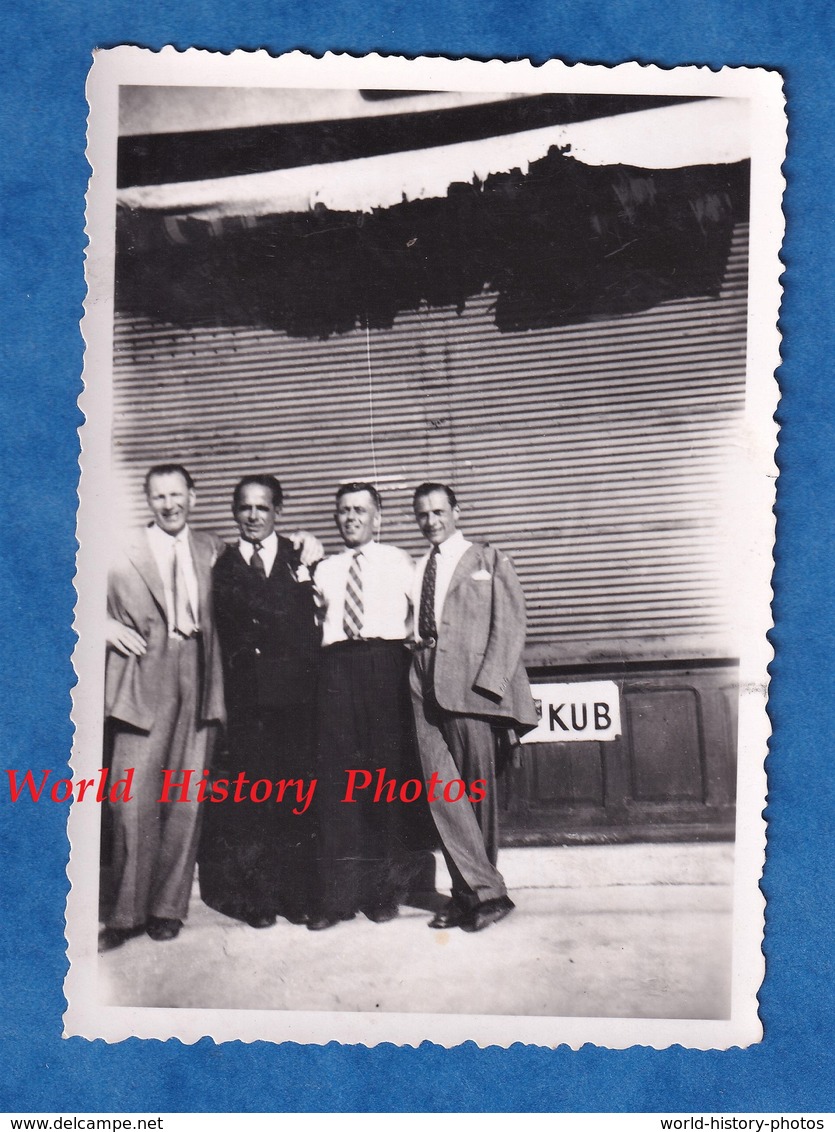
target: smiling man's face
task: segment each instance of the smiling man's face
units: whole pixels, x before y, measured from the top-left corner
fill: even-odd
[[[457,506],[452,506],[445,491],[437,490],[417,497],[415,501],[415,516],[421,532],[431,545],[438,546],[448,539],[457,529],[457,523],[460,512]]]
[[[181,532],[187,523],[196,499],[194,490],[189,487],[181,472],[171,472],[152,475],[148,483],[147,492],[147,500],[157,526],[170,535],[175,536]]]
[[[368,491],[362,490],[354,492],[347,492],[341,496],[336,507],[335,520],[340,534],[346,547],[355,548],[363,546],[370,542],[379,531],[381,518],[379,511],[373,498]]]
[[[234,517],[243,538],[250,543],[262,542],[273,533],[278,515],[280,511],[274,504],[272,493],[268,487],[255,483],[247,483],[240,489],[234,508]]]

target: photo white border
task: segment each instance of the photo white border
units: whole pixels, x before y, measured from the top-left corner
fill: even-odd
[[[765,970],[762,948],[764,901],[759,885],[765,856],[765,758],[770,730],[766,708],[772,564],[774,519],[777,384],[773,374],[780,363],[777,317],[781,295],[779,251],[784,230],[782,202],[786,128],[781,77],[774,71],[747,68],[659,67],[627,63],[614,67],[552,62],[536,67],[527,62],[384,58],[329,54],[319,59],[297,52],[276,58],[263,51],[223,54],[167,47],[159,52],[121,47],[96,53],[88,84],[90,111],[87,157],[94,171],[88,195],[87,299],[82,327],[85,343],[81,477],[79,498],[75,669],[78,675],[72,717],[76,728],[72,765],[75,777],[88,777],[100,764],[106,557],[96,550],[107,543],[108,517],[104,500],[111,469],[113,294],[119,85],[333,88],[694,95],[750,98],[752,110],[751,211],[745,437],[746,477],[739,485],[748,524],[746,578],[738,625],[741,640],[737,839],[735,847],[732,1006],[729,1020],[543,1017],[208,1010],[109,1007],[97,1002],[96,967],[99,832],[85,805],[72,805],[68,825],[71,847],[67,928],[70,968],[66,981],[65,1034],[117,1041],[133,1036],[194,1042],[208,1035],[216,1040],[418,1044],[426,1039],[448,1047],[467,1041],[506,1047],[516,1042],[577,1048],[586,1043],[619,1049],[637,1045],[707,1049],[746,1046],[762,1038],[756,998]]]

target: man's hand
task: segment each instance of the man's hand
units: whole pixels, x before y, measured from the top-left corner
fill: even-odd
[[[145,655],[147,650],[146,640],[136,631],[113,618],[108,618],[106,638],[107,644],[124,656],[131,655],[141,657]]]
[[[294,532],[288,536],[295,548],[300,551],[301,564],[309,568],[319,562],[324,556],[324,548],[322,543],[314,536],[308,532],[303,530]]]

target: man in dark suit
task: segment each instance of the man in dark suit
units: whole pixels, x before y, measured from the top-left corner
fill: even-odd
[[[452,879],[452,901],[430,921],[431,928],[461,927],[464,931],[478,932],[510,913],[514,907],[497,867],[498,821],[496,790],[496,727],[524,734],[539,722],[522,659],[526,625],[524,596],[510,558],[492,546],[468,542],[458,528],[459,508],[453,489],[441,483],[423,483],[413,493],[416,521],[432,549],[418,564],[415,583],[416,638],[411,687],[419,751],[426,779],[436,774],[441,782],[461,778],[468,788],[474,781],[483,784],[484,799],[474,804],[466,796],[457,801],[431,800],[431,809]]]
[[[175,939],[187,914],[199,834],[200,806],[195,800],[160,805],[163,769],[169,770],[178,782],[188,770],[198,780],[206,764],[214,732],[224,717],[222,680],[211,598],[211,571],[222,542],[214,536],[190,530],[187,522],[196,501],[193,478],[181,464],[153,466],[145,478],[145,493],[154,521],[118,557],[109,575],[105,708],[112,737],[112,772],[116,779],[134,770],[132,798],[112,804],[114,897],[98,947],[106,952],[144,931],[157,942]]]
[[[275,528],[283,500],[280,482],[272,475],[249,475],[234,488],[233,513],[241,535],[239,544],[227,548],[214,567],[214,606],[222,659],[228,719],[224,777],[234,778],[242,770],[249,781],[291,779],[309,783],[313,775],[313,706],[319,637],[311,577],[292,541],[278,535]],[[285,801],[228,800],[209,804],[201,843],[199,875],[202,899],[210,906],[259,928],[271,927],[279,914],[294,923],[305,923],[314,901],[313,818],[310,808],[294,814],[293,787]],[[321,545],[308,537],[305,545],[315,544],[321,558]]]

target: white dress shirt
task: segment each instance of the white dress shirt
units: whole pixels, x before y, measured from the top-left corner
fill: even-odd
[[[163,582],[166,610],[166,618],[170,635],[175,635],[174,630],[176,619],[173,585],[175,555],[180,555],[188,598],[196,627],[199,627],[199,590],[190,547],[189,530],[188,525],[175,536],[170,535],[154,523],[146,529],[150,548]]]
[[[278,548],[278,539],[274,530],[262,543],[262,548],[258,553],[264,565],[265,575],[269,577],[276,559]],[[240,552],[245,562],[249,565],[255,548],[254,544],[244,539],[240,539],[238,544]]]
[[[457,530],[437,547],[439,552],[436,565],[435,604],[435,620],[436,628],[440,626],[445,599],[456,567],[466,551],[473,543],[465,539],[461,530]],[[419,639],[418,623],[421,593],[424,575],[431,551],[419,560],[415,571],[413,595],[414,623],[415,638]]]
[[[323,647],[347,640],[343,625],[345,597],[349,571],[357,549],[362,551],[359,566],[362,578],[362,596],[363,610],[361,639],[405,640],[411,636],[411,599],[415,565],[410,555],[397,547],[372,541],[359,548],[346,548],[343,552],[327,558],[318,564],[314,578],[316,597],[323,614]]]

